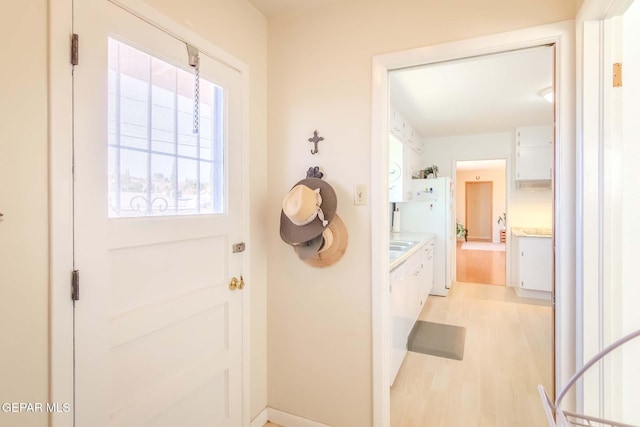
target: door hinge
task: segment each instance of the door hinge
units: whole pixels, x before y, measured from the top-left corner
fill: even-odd
[[[79,55],[79,38],[78,34],[73,33],[75,34],[72,34],[71,47],[71,64],[75,66],[76,65],[78,65]]]
[[[241,243],[236,243],[232,245],[232,252],[235,253],[244,252],[246,247],[246,246],[244,242],[239,242]]]
[[[622,85],[622,64],[620,63],[614,63],[613,66],[613,87],[621,87]]]
[[[72,291],[72,300],[74,301],[78,301],[79,299],[79,270],[73,270],[72,275],[71,285]]]

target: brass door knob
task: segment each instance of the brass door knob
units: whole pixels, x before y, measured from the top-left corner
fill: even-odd
[[[239,280],[235,277],[232,278],[229,284],[229,289],[233,291],[237,289],[242,290],[245,286],[245,284],[242,276],[241,275]]]

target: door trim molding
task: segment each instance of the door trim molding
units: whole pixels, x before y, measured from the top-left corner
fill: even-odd
[[[50,2],[49,9],[48,107],[49,169],[49,273],[50,277],[49,302],[49,401],[72,404],[73,400],[73,304],[71,300],[71,272],[73,268],[73,197],[72,152],[73,117],[72,104],[72,80],[69,50],[72,31],[72,0]],[[73,412],[68,413],[49,414],[49,425],[53,427],[73,426]]]
[[[73,403],[73,306],[70,295],[70,280],[73,267],[73,187],[72,164],[73,143],[72,70],[69,59],[70,39],[73,29],[73,0],[61,0],[50,3],[48,18],[49,29],[48,90],[49,185],[49,268],[50,274],[49,309],[49,402]],[[240,72],[241,76],[242,116],[241,138],[242,144],[242,233],[244,241],[251,241],[250,220],[251,202],[249,196],[250,160],[249,141],[250,77],[249,66],[231,54],[140,0],[108,0],[177,38],[189,42],[211,57]],[[245,426],[250,424],[250,395],[251,391],[250,372],[250,303],[251,287],[247,285],[242,294],[243,325],[242,396],[242,419]],[[49,425],[53,427],[74,425],[73,410],[69,413],[49,414]],[[251,244],[243,254],[243,274],[247,282],[251,284]]]
[[[575,369],[575,263],[575,221],[576,203],[575,180],[575,65],[575,26],[572,20],[476,38],[375,56],[372,62],[372,111],[371,204],[372,226],[371,232],[372,250],[372,302],[373,426],[378,427],[388,427],[390,423],[389,372],[389,319],[385,309],[389,303],[388,289],[389,281],[387,251],[389,236],[388,229],[389,219],[387,178],[388,174],[388,152],[389,114],[388,74],[392,70],[407,67],[554,43],[556,47],[557,104],[555,112],[556,126],[555,168],[557,172],[556,179],[554,222],[556,226],[555,255],[555,282],[557,286],[557,309],[555,325],[556,386],[565,382]]]
[[[576,366],[581,367],[586,359],[604,347],[606,340],[606,308],[604,303],[605,267],[602,255],[606,244],[603,204],[606,200],[604,188],[605,171],[607,166],[601,152],[609,148],[611,116],[612,89],[610,85],[612,54],[610,42],[611,32],[611,19],[623,15],[634,0],[585,0],[576,17],[576,55],[578,63],[582,65],[576,69],[576,99],[577,115],[576,119],[578,166],[577,174],[578,214],[576,218],[578,244],[577,299],[580,303],[577,308],[577,325]],[[601,414],[605,407],[604,373],[601,369],[596,377],[586,377],[576,383],[576,410],[580,412],[598,409]],[[584,390],[598,388],[597,397],[585,394]]]

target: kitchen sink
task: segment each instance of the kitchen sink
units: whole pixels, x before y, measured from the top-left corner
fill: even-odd
[[[403,256],[408,250],[414,246],[417,242],[412,241],[398,240],[391,240],[389,244],[389,258],[391,262]]]
[[[390,247],[393,246],[402,247],[406,249],[410,248],[416,244],[416,242],[412,241],[395,240],[391,240],[389,243]]]

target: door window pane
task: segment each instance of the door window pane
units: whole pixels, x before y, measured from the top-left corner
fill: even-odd
[[[225,186],[223,120],[224,92],[222,88],[204,79],[200,79],[200,133],[193,133],[194,93],[194,76],[192,72],[179,68],[109,37],[108,122],[108,217],[123,217],[169,215],[213,214],[224,212],[224,191]]]

